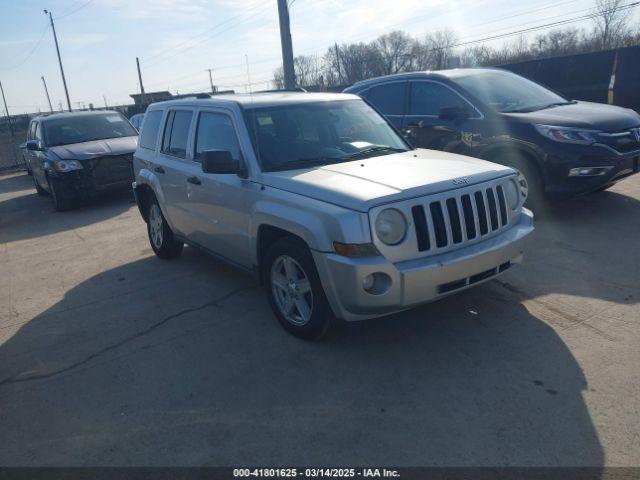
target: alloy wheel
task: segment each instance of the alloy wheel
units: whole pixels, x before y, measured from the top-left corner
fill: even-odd
[[[309,279],[305,271],[296,260],[287,255],[281,255],[273,262],[270,274],[271,286],[276,305],[284,318],[291,323],[297,326],[301,326],[306,324],[310,321],[313,310],[313,295]]]
[[[163,237],[163,222],[162,215],[159,208],[157,204],[154,203],[151,207],[149,213],[149,223],[151,240],[156,248],[159,249],[162,247]]]

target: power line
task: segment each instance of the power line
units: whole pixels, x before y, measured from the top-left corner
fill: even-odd
[[[16,69],[26,63],[31,57],[35,52],[42,42],[50,25],[46,25],[37,41],[34,44],[25,57],[19,63],[8,68],[7,70],[12,70]]]
[[[159,53],[146,58],[144,63],[146,67],[154,66],[167,60],[213,38],[229,30],[239,24],[252,19],[272,8],[268,5],[247,16],[246,11],[241,14],[222,21],[213,27],[191,37],[186,40]],[[225,25],[229,27],[211,36],[206,35]],[[188,44],[203,36],[205,37],[190,45]],[[239,19],[239,22],[232,22]],[[150,61],[157,58],[159,60]]]
[[[59,16],[56,17],[55,20],[59,20],[65,18],[74,14],[80,10],[84,8],[94,1],[95,0],[88,0],[86,1],[76,8],[70,7],[72,8],[65,13],[64,12]]]

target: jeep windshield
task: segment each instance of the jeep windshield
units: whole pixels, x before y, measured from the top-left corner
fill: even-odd
[[[137,136],[137,132],[122,115],[116,112],[91,115],[72,115],[56,118],[48,119],[43,122],[46,145],[50,147],[99,140],[132,136]]]
[[[246,122],[263,171],[274,171],[307,168],[390,154],[410,150],[409,146],[379,114],[363,101],[357,100],[305,103],[246,109]]]
[[[573,103],[559,95],[538,84],[520,76],[507,72],[488,70],[484,72],[450,79],[490,107],[502,113],[531,112],[557,105]]]

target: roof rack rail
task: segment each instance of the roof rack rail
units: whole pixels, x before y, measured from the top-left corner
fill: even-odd
[[[197,99],[204,99],[211,98],[211,94],[207,93],[199,93],[195,95],[196,100]]]
[[[264,90],[253,92],[254,93],[271,93],[290,92],[298,92],[307,93],[309,92],[305,89],[301,87],[294,87],[296,88],[288,89],[274,89]]]

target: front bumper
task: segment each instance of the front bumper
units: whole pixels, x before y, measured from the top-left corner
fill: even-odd
[[[125,169],[123,165],[110,175],[105,175],[101,172],[97,172],[92,166],[85,162],[82,162],[84,168],[80,170],[76,170],[67,172],[56,172],[52,169],[49,169],[48,175],[51,182],[55,183],[56,192],[61,198],[76,199],[88,199],[101,192],[127,188],[131,186],[133,174],[131,168]]]
[[[527,237],[533,232],[533,214],[524,208],[520,221],[508,230],[497,236],[482,242],[447,253],[393,264],[383,257],[349,258],[332,253],[313,251],[313,255],[326,295],[335,315],[339,318],[349,321],[362,320],[396,312],[435,300],[483,282],[500,274],[510,266],[521,263]],[[374,295],[363,290],[363,280],[367,275],[380,272],[388,275],[392,281],[389,288],[384,294]]]
[[[549,168],[547,179],[547,193],[551,199],[563,199],[594,191],[613,184],[640,171],[640,151],[622,154],[603,146],[595,145],[582,147],[576,150],[575,155],[570,155],[565,152],[561,155],[553,155],[549,157],[547,164]],[[607,174],[595,176],[568,176],[571,168],[584,168],[587,167],[609,167]]]

